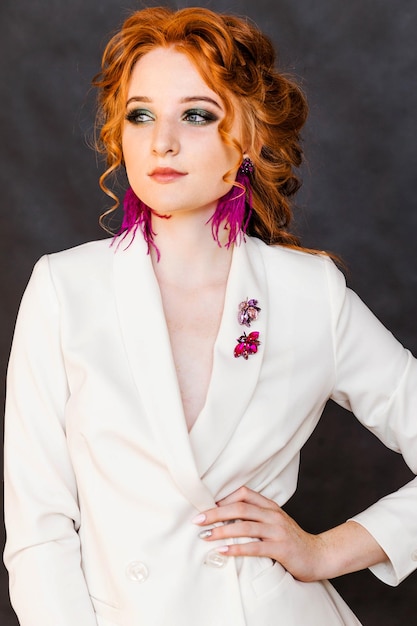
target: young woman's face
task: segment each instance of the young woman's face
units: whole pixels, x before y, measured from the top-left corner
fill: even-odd
[[[127,95],[126,114],[122,137],[122,148],[129,181],[136,195],[156,212],[164,215],[178,212],[203,211],[209,219],[216,207],[217,200],[229,190],[232,184],[222,180],[225,174],[236,167],[239,156],[237,150],[223,143],[217,128],[225,113],[223,104],[218,95],[209,88],[187,56],[173,49],[157,48],[142,57],[134,66]],[[231,135],[240,141],[239,125],[236,120]],[[234,174],[228,179],[234,180]]]

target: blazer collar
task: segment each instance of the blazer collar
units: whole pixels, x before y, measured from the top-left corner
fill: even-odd
[[[145,243],[138,232],[136,238],[115,239],[114,276],[116,298],[123,339],[132,373],[146,413],[170,472],[178,487],[197,509],[203,510],[214,506],[214,498],[201,479],[229,441],[252,395],[257,382],[262,361],[268,308],[265,272],[261,255],[256,240],[248,240],[239,246],[235,246],[226,291],[224,311],[214,349],[212,374],[205,404],[190,433],[188,433],[159,288]],[[249,356],[248,360],[233,357],[238,336],[253,330],[259,331],[261,344],[257,353]],[[247,298],[257,298],[262,311],[250,328],[239,325],[237,318],[238,305]]]
[[[258,380],[263,359],[268,310],[266,280],[264,265],[256,240],[248,239],[239,246],[235,246],[226,292],[223,316],[214,348],[212,374],[205,405],[190,433],[190,439],[200,476],[205,474],[231,438],[254,392]],[[238,339],[245,331],[247,335],[253,331],[258,331],[261,344],[256,354],[249,355],[248,359],[234,357],[234,349]],[[257,299],[261,309],[258,319],[248,328],[239,324],[238,319],[239,303],[247,299]]]

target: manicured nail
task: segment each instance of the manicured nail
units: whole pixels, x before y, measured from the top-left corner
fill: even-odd
[[[226,545],[215,548],[217,549],[215,550],[220,553],[224,553],[228,552],[229,548],[230,547]]]
[[[211,529],[208,529],[201,531],[198,536],[200,537],[198,538],[204,539],[209,537],[212,535],[212,531]]]
[[[200,513],[191,520],[193,522],[191,523],[198,524],[203,523],[206,519],[206,515],[202,513]]]

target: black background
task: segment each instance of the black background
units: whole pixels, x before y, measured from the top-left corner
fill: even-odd
[[[303,170],[304,186],[298,197],[296,227],[305,245],[333,251],[342,256],[348,268],[348,282],[398,338],[417,355],[417,238],[416,183],[417,59],[417,4],[412,0],[255,0],[239,2],[225,1],[163,3],[176,8],[197,5],[249,16],[271,37],[279,49],[281,65],[300,79],[310,103],[310,117],[303,136],[308,161]],[[128,0],[1,0],[0,85],[0,156],[1,373],[4,378],[17,307],[34,262],[43,254],[105,236],[97,224],[98,215],[110,205],[96,183],[103,166],[89,146],[93,130],[94,95],[90,88],[91,77],[98,71],[101,53],[108,38],[130,11],[146,5]],[[318,532],[343,521],[411,477],[399,456],[387,450],[348,413],[330,403],[317,430],[303,452],[299,490],[286,509],[308,530]],[[366,571],[333,581],[365,626],[395,626],[416,623],[416,573],[396,588],[387,587]],[[6,572],[0,566],[0,623],[5,626],[17,624],[8,600]]]

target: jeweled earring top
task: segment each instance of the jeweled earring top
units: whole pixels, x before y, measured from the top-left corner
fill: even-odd
[[[253,174],[255,169],[254,165],[252,161],[249,157],[245,157],[242,162],[240,166],[240,169],[241,173],[247,176]]]

